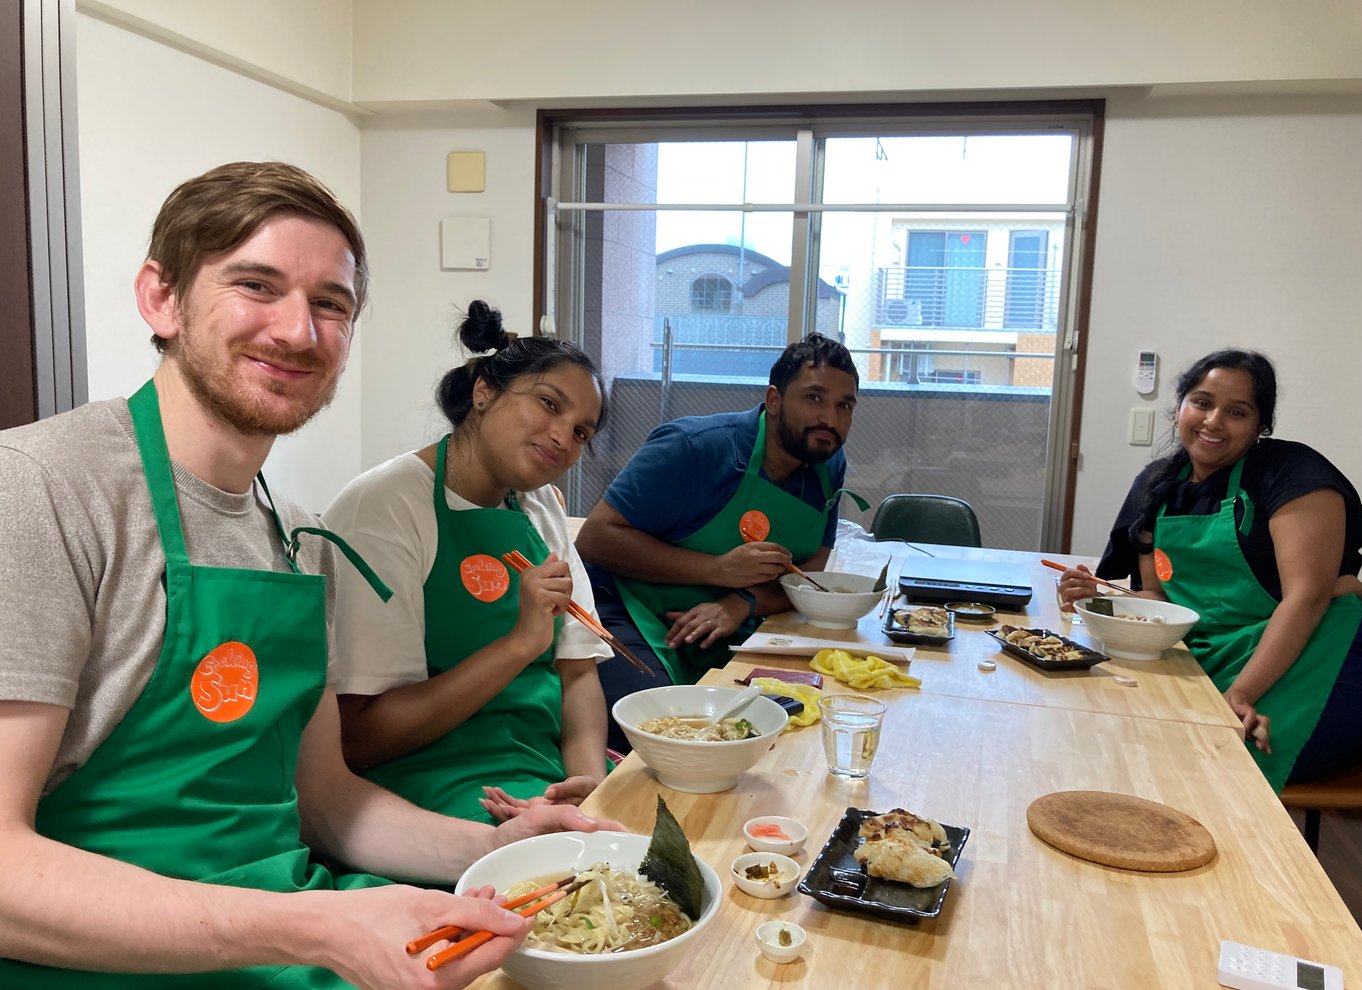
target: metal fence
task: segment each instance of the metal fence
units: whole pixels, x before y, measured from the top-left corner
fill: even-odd
[[[987,546],[1040,550],[1051,392],[1046,386],[867,380],[863,375],[853,429],[847,440],[848,486],[871,502],[872,512],[861,514],[849,500],[842,503],[842,516],[868,528],[874,508],[889,494],[911,492],[944,494],[966,499],[974,508]],[[763,400],[769,367],[785,344],[782,320],[780,340],[769,344],[681,341],[664,333],[653,344],[655,373],[619,373],[609,383],[612,425],[595,440],[593,453],[583,458],[569,487],[571,512],[584,513],[595,505],[612,479],[657,425],[675,418],[751,408]],[[987,351],[959,351],[976,358],[982,353],[993,359],[1052,360],[1054,355],[1013,353],[996,347]],[[851,348],[859,363],[905,352],[900,348]],[[935,348],[921,350],[937,358],[957,352]],[[724,318],[711,318],[719,322],[695,335],[718,331]],[[766,333],[770,329],[751,324],[748,331]]]

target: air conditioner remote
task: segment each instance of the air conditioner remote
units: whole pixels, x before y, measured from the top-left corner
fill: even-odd
[[[1218,972],[1219,984],[1238,990],[1343,990],[1343,974],[1339,968],[1229,941],[1222,940]]]

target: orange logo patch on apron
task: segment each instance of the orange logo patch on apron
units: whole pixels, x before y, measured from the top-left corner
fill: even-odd
[[[1173,568],[1171,560],[1163,550],[1156,548],[1153,553],[1155,570],[1156,574],[1160,581],[1168,581],[1173,575]]]
[[[503,563],[490,555],[479,554],[466,557],[460,562],[460,578],[465,589],[475,598],[482,602],[491,603],[501,598],[509,589],[509,572]]]
[[[221,644],[201,659],[191,680],[191,697],[195,706],[204,717],[214,722],[223,723],[234,721],[242,717],[253,707],[258,687],[258,673],[256,657],[250,647],[243,643],[231,641]]]
[[[769,518],[759,510],[748,510],[740,519],[740,533],[746,541],[751,542],[763,541],[769,536],[771,528]]]

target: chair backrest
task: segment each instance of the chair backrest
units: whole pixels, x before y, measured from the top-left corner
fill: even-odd
[[[929,494],[894,494],[885,498],[876,511],[870,529],[876,540],[899,540],[971,547],[982,547],[981,533],[976,515],[968,502],[954,497]]]

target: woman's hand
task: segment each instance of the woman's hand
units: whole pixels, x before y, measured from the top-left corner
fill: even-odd
[[[684,612],[667,612],[666,617],[674,623],[665,637],[667,645],[674,649],[685,643],[699,642],[700,648],[707,648],[715,642],[733,633],[748,616],[749,608],[745,600],[735,595],[728,595],[718,601],[704,602]]]
[[[578,775],[549,786],[542,796],[526,799],[513,797],[500,787],[487,786],[483,788],[484,796],[479,802],[486,811],[499,821],[504,822],[516,817],[532,808],[544,805],[562,805],[579,806],[600,782],[588,775]]]
[[[1223,694],[1225,698],[1241,722],[1245,740],[1251,740],[1258,749],[1267,754],[1271,754],[1270,741],[1270,718],[1260,714],[1241,692],[1232,687]]]
[[[514,631],[531,657],[536,657],[548,649],[554,638],[554,619],[565,612],[571,600],[572,580],[568,563],[551,553],[543,563],[520,573],[519,606],[519,618]]]
[[[1079,564],[1076,568],[1067,568],[1059,579],[1058,587],[1063,604],[1062,611],[1071,612],[1073,602],[1082,599],[1096,597],[1099,593],[1096,580],[1086,565]]]

